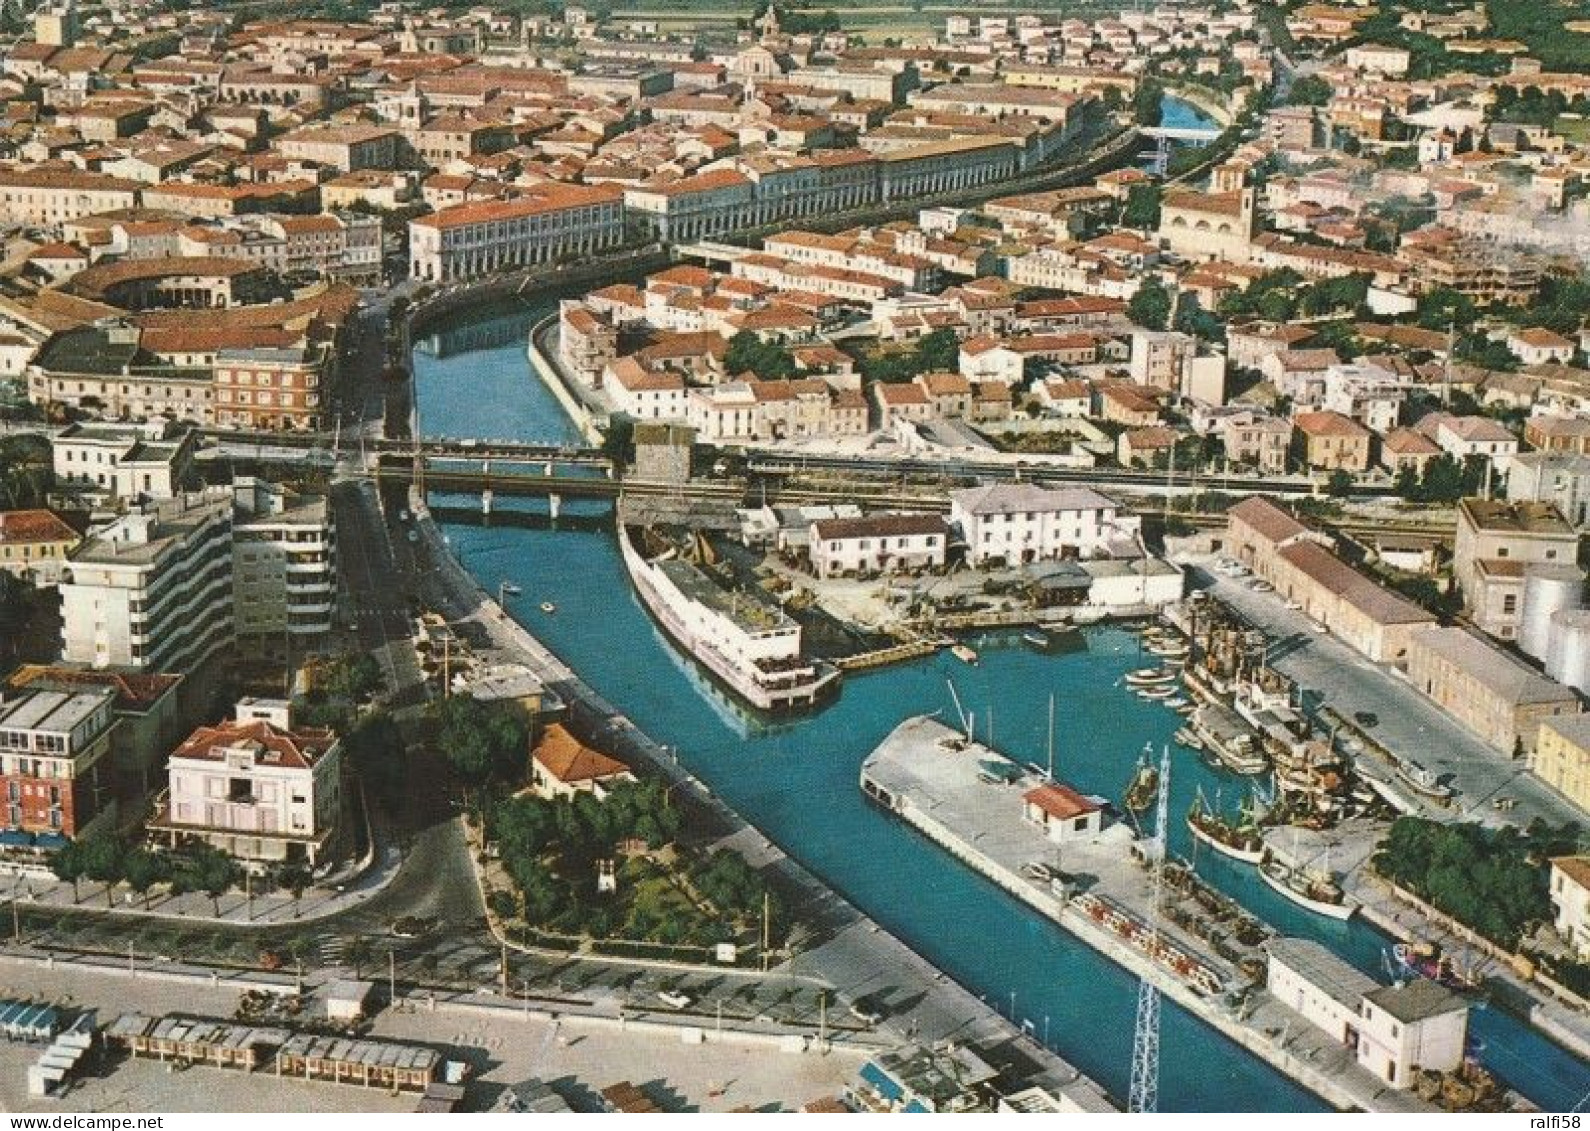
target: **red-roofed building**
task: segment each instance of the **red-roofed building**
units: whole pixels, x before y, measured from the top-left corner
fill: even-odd
[[[38,570],[52,568],[52,563],[60,563],[81,540],[80,534],[50,510],[31,509],[0,512],[0,570],[22,577]]]
[[[410,222],[410,274],[412,279],[433,282],[451,282],[552,263],[570,256],[595,254],[618,245],[624,237],[623,189],[610,185],[588,186],[550,182],[513,199],[460,204]]]
[[[244,861],[302,861],[313,866],[333,838],[342,808],[341,740],[327,728],[292,726],[290,705],[280,700],[243,699],[237,705],[234,720],[196,729],[172,754],[168,766],[168,790],[148,828],[168,835],[173,848],[184,840],[201,840]]]
[[[635,782],[636,778],[625,764],[583,744],[558,723],[548,725],[532,756],[532,788],[537,796],[551,800],[561,799],[572,800],[577,794],[587,793],[603,801],[613,786],[625,782]]]
[[[1099,804],[1083,796],[1069,786],[1054,782],[1048,782],[1029,791],[1023,797],[1023,815],[1026,820],[1040,827],[1051,841],[1060,842],[1096,837],[1103,827],[1103,810]]]

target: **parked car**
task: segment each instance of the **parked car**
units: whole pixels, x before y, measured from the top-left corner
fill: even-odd
[[[683,1010],[691,1005],[693,999],[688,995],[673,991],[664,990],[657,993],[658,999],[671,1008],[678,1010]]]

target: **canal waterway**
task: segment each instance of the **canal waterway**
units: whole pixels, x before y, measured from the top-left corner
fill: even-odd
[[[1120,684],[1123,673],[1146,662],[1132,633],[1108,626],[1087,631],[1085,650],[1050,657],[1032,653],[1011,636],[974,639],[982,663],[972,668],[947,655],[848,678],[839,701],[813,717],[771,726],[754,722],[728,704],[660,634],[632,594],[611,532],[451,524],[443,528],[462,561],[488,590],[507,579],[524,591],[509,610],[656,740],[676,747],[682,762],[803,864],[1000,1011],[1031,1024],[1032,1032],[1120,1097],[1127,1093],[1137,983],[1118,968],[862,799],[857,783],[860,762],[902,718],[925,711],[954,718],[951,682],[985,738],[1021,761],[1046,761],[1048,697],[1056,697],[1056,774],[1086,791],[1120,798],[1142,748],[1167,743],[1181,720],[1165,708],[1137,699]],[[442,326],[416,349],[417,394],[424,433],[562,443],[577,440],[577,432],[529,368],[523,351],[529,326],[552,309],[544,303],[489,307]],[[1321,1101],[1167,1002],[1163,1026],[1161,1104],[1165,1110],[1322,1110]],[[1570,1110],[1590,1091],[1590,1067],[1497,1008],[1474,1012],[1470,1027],[1486,1065],[1545,1110]],[[1389,938],[1363,923],[1334,923],[1295,908],[1260,883],[1251,869],[1206,853],[1195,856],[1200,872],[1282,930],[1318,939],[1378,978]],[[1234,809],[1247,785],[1178,751],[1172,773],[1172,850],[1195,857],[1182,818],[1197,789]],[[540,500],[498,500],[498,508],[546,509]],[[470,506],[468,499],[437,497],[432,505]],[[565,503],[565,515],[601,504]],[[538,611],[543,600],[557,605],[553,616]]]

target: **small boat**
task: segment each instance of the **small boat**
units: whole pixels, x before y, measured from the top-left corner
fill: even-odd
[[[1159,686],[1155,687],[1145,687],[1137,689],[1136,694],[1141,698],[1151,701],[1165,701],[1173,692],[1173,688],[1166,686]]]
[[[504,582],[501,587],[503,594],[509,596],[521,596],[523,591],[521,587],[512,583]]]
[[[1141,687],[1173,683],[1176,678],[1175,673],[1163,668],[1141,668],[1128,672],[1124,677],[1124,682],[1130,687]]]
[[[1472,990],[1479,987],[1481,979],[1472,971],[1460,970],[1450,955],[1444,953],[1434,944],[1421,942],[1411,943],[1396,943],[1391,949],[1391,971],[1394,977],[1420,977],[1428,979],[1454,990]]]
[[[1152,762],[1152,746],[1146,746],[1144,752],[1139,759],[1136,771],[1125,792],[1124,803],[1127,809],[1135,813],[1143,813],[1153,804],[1157,796],[1160,784],[1158,767]]]
[[[1192,715],[1196,710],[1196,705],[1190,702],[1174,708],[1176,713],[1185,717]]]
[[[1173,737],[1177,742],[1183,746],[1196,751],[1201,751],[1206,746],[1202,739],[1195,734],[1190,727],[1185,726],[1177,730]]]
[[[1163,705],[1170,709],[1177,710],[1184,706],[1189,705],[1189,701],[1185,697],[1178,694],[1163,700]]]
[[[1039,651],[1047,651],[1049,647],[1049,638],[1045,635],[1034,632],[1027,632],[1022,635],[1023,642]]]
[[[1339,884],[1327,874],[1300,870],[1271,857],[1260,864],[1260,875],[1265,883],[1279,894],[1301,907],[1332,919],[1347,920],[1355,914],[1358,904],[1349,901]]]
[[[1261,864],[1265,855],[1265,844],[1257,828],[1245,821],[1233,821],[1221,816],[1208,806],[1200,789],[1196,795],[1194,803],[1187,815],[1187,823],[1192,836],[1218,853],[1244,863]]]
[[[552,614],[556,612],[556,605],[549,601],[544,601],[539,605],[541,612],[548,614]]]
[[[1046,864],[1040,861],[1032,861],[1023,865],[1021,870],[1024,875],[1031,879],[1046,883],[1052,881],[1055,877],[1054,871]]]
[[[956,658],[969,665],[976,666],[979,661],[978,653],[969,646],[963,643],[955,643],[950,650]]]

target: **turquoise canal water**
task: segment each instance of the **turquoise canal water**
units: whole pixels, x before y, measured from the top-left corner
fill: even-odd
[[[1010,637],[975,640],[983,661],[973,669],[945,655],[848,679],[839,701],[815,716],[774,726],[757,725],[735,710],[663,639],[632,594],[611,533],[454,524],[445,528],[454,549],[485,587],[509,579],[524,589],[511,611],[596,687],[793,856],[1001,1012],[1024,1019],[1057,1050],[1120,1097],[1127,1093],[1137,983],[1117,967],[980,878],[908,828],[863,802],[857,783],[860,761],[893,726],[910,714],[938,711],[951,718],[950,681],[984,736],[991,714],[995,745],[1022,761],[1044,762],[1049,695],[1056,698],[1057,773],[1085,791],[1120,797],[1144,743],[1164,744],[1179,724],[1178,717],[1125,691],[1121,674],[1144,663],[1134,635],[1115,628],[1089,630],[1086,651],[1050,656],[1034,654]],[[530,373],[522,349],[535,308],[493,308],[443,334],[441,355],[415,354],[422,422],[427,433],[564,442],[572,433],[558,405]],[[1168,1002],[1163,1022],[1161,1104],[1165,1110],[1322,1111],[1319,1100]],[[1479,1009],[1470,1027],[1490,1068],[1546,1110],[1568,1110],[1590,1091],[1590,1068],[1499,1009]],[[1195,858],[1200,872],[1281,930],[1318,939],[1382,979],[1381,956],[1391,940],[1367,925],[1334,923],[1298,910],[1258,882],[1251,869],[1205,853]],[[1172,850],[1192,858],[1194,849],[1181,818],[1197,788],[1234,806],[1245,784],[1180,751],[1172,771]],[[498,500],[498,506],[544,511],[540,501]],[[470,500],[435,498],[432,505],[470,506]],[[557,604],[555,616],[538,612],[542,600]],[[566,503],[566,513],[597,506]]]

